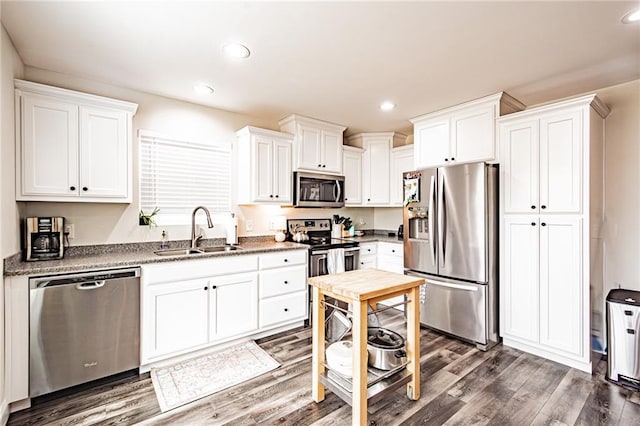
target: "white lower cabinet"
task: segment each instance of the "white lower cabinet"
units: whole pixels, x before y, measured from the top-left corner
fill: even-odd
[[[565,358],[574,359],[578,368],[578,363],[589,363],[589,337],[582,331],[588,328],[588,315],[585,311],[586,305],[575,301],[588,300],[588,283],[583,280],[582,263],[582,219],[576,216],[506,215],[504,219],[504,267],[502,300],[503,336],[507,343],[519,342]]]
[[[146,295],[145,305],[149,314],[147,318],[154,322],[153,331],[147,342],[146,352],[151,356],[157,356],[200,346],[206,344],[208,340],[208,320],[209,310],[207,294],[208,279],[196,279],[162,284],[151,287]]]
[[[305,320],[308,316],[308,297],[306,279],[307,274],[306,261],[306,252],[300,251],[296,252],[283,252],[261,255],[259,263],[260,267],[260,273],[259,327],[264,328],[295,321]]]
[[[295,326],[307,317],[306,250],[292,250],[256,255],[244,255],[143,265],[141,269],[142,309],[141,366],[147,366],[158,361],[240,338],[249,338],[255,335],[264,335],[271,329],[281,331],[288,326]]]
[[[360,246],[359,264],[359,269],[369,269],[377,267],[377,242],[372,242],[368,243],[361,243]]]
[[[251,273],[239,274],[212,278],[209,282],[209,303],[210,309],[209,320],[210,340],[217,340],[258,330],[257,312],[258,302],[258,276],[256,272]]]
[[[377,255],[377,268],[383,270],[400,274],[404,274],[404,263],[403,244],[401,243],[378,242]],[[381,304],[386,305],[391,305],[405,301],[403,296],[399,296],[386,300]],[[403,305],[396,308],[402,310],[404,309]]]

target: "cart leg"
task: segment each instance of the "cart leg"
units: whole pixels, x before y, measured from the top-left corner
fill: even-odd
[[[325,396],[325,390],[324,386],[320,381],[320,375],[325,373],[324,363],[325,359],[325,334],[324,323],[325,309],[324,304],[320,302],[324,300],[324,294],[319,288],[313,287],[312,336],[312,397],[315,402],[320,402],[324,400]]]
[[[412,375],[412,379],[407,385],[407,396],[414,401],[420,399],[420,338],[419,315],[419,287],[413,287],[408,294],[408,304],[406,305],[407,313],[407,351],[408,363],[407,368]]]
[[[367,309],[368,303],[365,301],[354,301],[353,306],[353,326],[352,330],[353,346],[353,379],[352,408],[352,425],[367,425],[367,366],[368,362],[367,341]]]

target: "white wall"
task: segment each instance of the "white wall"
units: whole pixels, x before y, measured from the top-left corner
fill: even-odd
[[[0,277],[3,273],[2,259],[18,251],[20,246],[18,229],[15,225],[18,221],[19,214],[14,194],[14,142],[15,138],[14,129],[14,94],[13,77],[22,77],[23,65],[4,27],[0,25],[0,57],[2,58],[0,70],[0,174],[1,178],[0,189],[0,242]],[[0,424],[5,424],[8,414],[8,407],[5,401],[6,390],[5,382],[4,297],[4,286],[0,292]]]
[[[604,298],[611,288],[617,288],[618,284],[623,287],[640,291],[640,126],[640,80],[598,90],[598,96],[612,109],[605,121],[605,214],[604,233],[605,255]]]
[[[400,207],[390,208],[376,208],[374,214],[374,221],[375,229],[394,231],[398,231],[397,230],[400,224],[402,224],[403,216],[403,209]]]

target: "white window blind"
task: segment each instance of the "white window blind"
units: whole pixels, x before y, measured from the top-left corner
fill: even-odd
[[[160,209],[158,216],[158,224],[168,224],[189,223],[191,213],[196,206],[204,205],[213,213],[229,212],[231,208],[231,147],[211,145],[174,140],[141,131],[139,135],[140,145],[140,208],[147,214],[152,212],[156,207]]]

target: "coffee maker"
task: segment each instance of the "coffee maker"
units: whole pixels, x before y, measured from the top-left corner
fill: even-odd
[[[25,219],[24,234],[24,243],[25,250],[24,259],[28,261],[62,259],[64,254],[64,246],[63,242],[64,234],[64,217],[31,217]]]

